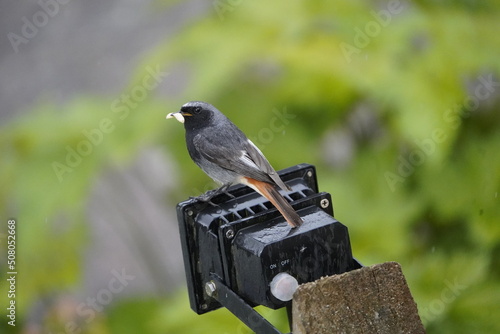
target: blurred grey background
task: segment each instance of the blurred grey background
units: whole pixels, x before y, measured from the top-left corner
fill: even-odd
[[[46,99],[66,103],[84,92],[113,100],[120,94],[144,53],[167,39],[183,26],[207,10],[207,3],[202,1],[186,1],[170,6],[152,1],[115,0],[111,1],[88,0],[84,1],[29,1],[3,0],[0,4],[0,29],[2,33],[0,40],[0,121],[4,122],[26,111],[35,104]],[[83,296],[93,296],[110,281],[112,269],[123,270],[136,278],[120,297],[136,293],[157,294],[172,290],[184,279],[175,211],[157,198],[165,198],[174,185],[174,165],[162,150],[152,148],[144,151],[132,166],[126,168],[117,166],[104,173],[95,184],[89,203],[84,203],[92,229],[86,259]],[[155,90],[155,94],[170,94],[179,87],[175,82],[182,82],[181,74],[173,73]],[[33,30],[26,21],[34,25],[34,19],[41,25]]]
[[[76,1],[60,0],[63,5],[54,0],[27,1],[3,0],[0,3],[0,29],[2,33],[0,40],[0,99],[2,103],[0,114],[2,119],[10,118],[15,114],[22,112],[38,101],[48,98],[63,102],[72,100],[76,95],[83,92],[111,97],[120,93],[130,76],[130,72],[145,53],[160,42],[164,42],[186,23],[194,20],[208,9],[210,3],[198,0],[184,1],[167,7],[162,3],[149,0],[143,1],[123,0],[100,1],[96,0]],[[24,39],[22,29],[26,24],[23,17],[33,24],[34,18],[40,23],[44,23],[44,16],[36,14],[41,11],[55,14],[45,23],[35,30],[34,36],[18,43],[12,43],[9,39],[10,32]],[[156,92],[168,94],[169,83],[165,82]],[[168,82],[175,82],[175,77],[169,77]],[[47,12],[42,8],[40,3],[46,4]],[[11,34],[11,39],[20,41]]]

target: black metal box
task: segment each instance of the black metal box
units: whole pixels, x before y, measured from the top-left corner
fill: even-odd
[[[291,229],[279,212],[264,198],[246,186],[235,186],[228,189],[233,199],[223,193],[212,200],[218,206],[212,206],[192,199],[178,204],[177,210],[190,304],[193,310],[200,314],[219,308],[220,304],[205,292],[205,284],[215,276],[252,306],[261,305],[276,309],[285,306],[286,302],[277,299],[270,293],[270,283],[278,273],[287,273],[296,279],[299,284],[316,280],[323,276],[341,273],[361,267],[358,262],[353,258],[347,228],[333,217],[333,208],[330,195],[326,193],[319,193],[314,165],[301,164],[279,172],[281,177],[293,190],[287,194],[283,194],[303,219],[305,224],[295,229]]]

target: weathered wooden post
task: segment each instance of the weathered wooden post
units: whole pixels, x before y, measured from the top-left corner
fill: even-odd
[[[341,274],[322,278],[316,281],[301,285],[294,294],[292,311],[293,317],[293,334],[332,334],[336,333],[351,334],[415,334],[426,333],[418,314],[416,305],[412,297],[399,264],[394,261],[355,270]]]

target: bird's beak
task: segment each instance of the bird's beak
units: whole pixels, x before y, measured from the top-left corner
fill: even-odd
[[[180,123],[184,123],[185,119],[184,120],[184,116],[192,116],[192,114],[186,112],[178,111],[180,112],[170,113],[166,116],[166,119],[173,118],[177,119]]]

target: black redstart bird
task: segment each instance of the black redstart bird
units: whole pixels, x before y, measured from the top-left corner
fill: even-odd
[[[216,108],[208,103],[197,101],[192,101],[183,105],[179,112],[167,114],[166,118],[176,118],[179,122],[184,123],[187,148],[192,159],[205,173],[222,186],[216,193],[225,192],[230,185],[239,183],[249,186],[267,199],[277,208],[292,227],[300,226],[304,222],[283,196],[277,190],[276,185],[284,191],[292,190],[281,179],[260,150],[248,139],[244,133]],[[201,196],[200,200],[210,200]]]

